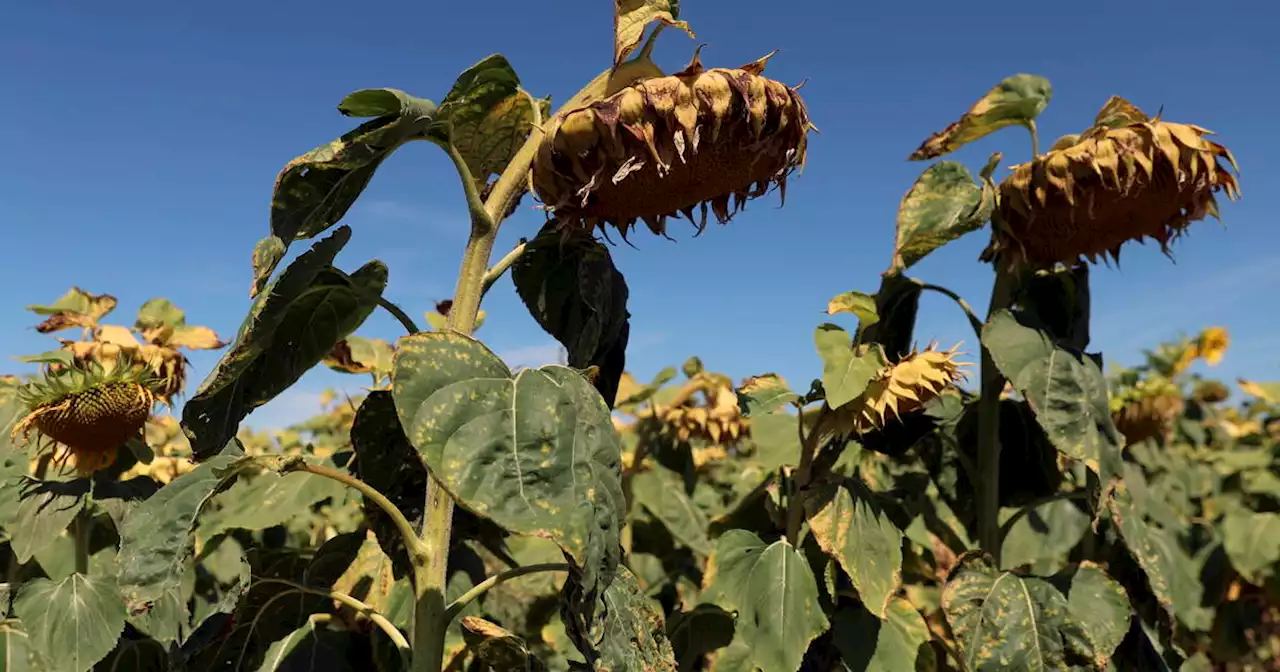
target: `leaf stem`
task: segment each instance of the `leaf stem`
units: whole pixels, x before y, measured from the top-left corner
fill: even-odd
[[[380,296],[377,304],[395,317],[404,327],[410,335],[420,332],[420,330],[414,321],[400,308],[397,305]]]
[[[311,588],[288,580],[253,576],[254,584],[276,584],[285,585],[299,592],[329,598],[341,603],[366,616],[386,634],[397,648],[407,670],[411,663],[411,650],[408,642],[401,631],[382,614],[371,606],[345,593]]]
[[[950,298],[958,305],[965,314],[976,334],[980,339],[983,326],[983,321],[977,317],[975,312],[965,299],[950,289],[934,284],[920,282],[920,287],[924,290],[934,291]]]
[[[446,613],[449,623],[455,618],[472,602],[497,585],[518,577],[534,573],[564,571],[570,571],[570,566],[566,563],[543,563],[513,568],[487,578],[478,584],[448,605]]]
[[[1038,128],[1035,120],[1031,119],[1026,122],[1026,128],[1028,129],[1031,136],[1032,152],[1032,158],[1033,160],[1040,155],[1039,150],[1039,145]]]
[[[489,269],[485,273],[482,280],[482,286],[481,293],[483,297],[488,291],[524,253],[527,246],[527,241],[522,238],[520,242],[509,252]]]
[[[425,557],[426,550],[419,539],[417,532],[400,509],[386,497],[371,486],[349,474],[323,465],[311,464],[301,460],[292,460],[281,467],[283,472],[301,471],[336,481],[361,493],[364,497],[383,510],[390,518],[402,537],[407,551],[415,561],[418,565]]]
[[[978,534],[980,547],[999,560],[1001,540],[999,521],[1000,444],[999,439],[1000,417],[1000,397],[1006,381],[999,371],[984,342],[981,351],[981,397],[979,401],[978,456],[977,465],[980,475],[977,481],[978,505]],[[1015,280],[1014,271],[997,262],[988,316],[1011,305],[1013,300]]]
[[[1088,499],[1089,493],[1085,491],[1072,491],[1055,493],[1035,500],[1023,506],[1000,526],[1000,536],[1002,541],[1006,538],[1014,526],[1020,519],[1041,506],[1058,501],[1081,500]]]

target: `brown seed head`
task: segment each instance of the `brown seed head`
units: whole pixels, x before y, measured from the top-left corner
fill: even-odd
[[[794,89],[762,76],[768,56],[741,68],[704,70],[696,53],[688,68],[677,74],[643,80],[589,105],[565,111],[553,118],[533,163],[533,188],[562,226],[601,227],[611,223],[625,235],[641,219],[656,234],[665,236],[665,219],[682,215],[694,222],[694,207],[700,207],[699,232],[705,227],[708,203],[720,223],[726,223],[748,200],[765,194],[770,186],[777,183],[785,199],[786,178],[805,161],[807,132],[812,128],[804,103]]]
[[[76,470],[82,475],[87,475],[111,465],[115,460],[117,450],[129,439],[139,437],[157,397],[148,387],[133,381],[108,381],[49,401],[33,408],[14,428],[13,433],[27,435],[32,428],[55,443],[65,447],[64,460],[68,456],[74,457]]]
[[[1236,177],[1217,161],[1222,156],[1239,174],[1233,157],[1225,147],[1204,138],[1212,132],[1194,125],[1166,122],[1149,117],[1124,100],[1113,97],[1100,113],[1095,126],[1073,140],[1066,137],[1046,153],[1019,167],[1000,184],[999,214],[1004,226],[996,229],[995,252],[1003,262],[1014,266],[1025,262],[1037,268],[1049,268],[1058,263],[1072,265],[1083,257],[1093,262],[1109,254],[1118,261],[1121,246],[1127,241],[1158,240],[1163,251],[1194,221],[1219,214],[1213,193],[1224,189],[1232,200],[1240,196]]]

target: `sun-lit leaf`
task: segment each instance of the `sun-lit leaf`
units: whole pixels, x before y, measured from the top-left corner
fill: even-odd
[[[1071,581],[1068,597],[1068,606],[1073,617],[1081,625],[1094,653],[1094,661],[1099,669],[1105,669],[1110,658],[1129,630],[1132,609],[1127,595],[1123,588],[1097,565],[1086,561],[1078,567]]]
[[[13,608],[29,637],[29,646],[54,670],[69,672],[86,672],[113,649],[125,625],[126,612],[117,592],[116,583],[109,575],[90,577],[77,573],[59,581],[36,579],[25,582],[14,600]]]
[[[986,552],[965,552],[949,576],[942,593],[942,607],[961,650],[967,669],[974,672],[1063,670],[1080,659],[1092,660],[1094,652],[1081,650],[1088,642],[1081,625],[1070,613],[1066,597],[1047,581],[1039,578],[998,571]]]
[[[18,620],[6,620],[0,619],[0,663],[4,672],[44,672],[44,667],[37,658],[31,646],[29,637]]]
[[[1280,403],[1280,382],[1264,382],[1250,381],[1243,379],[1239,379],[1237,383],[1240,389],[1249,395],[1269,403]]]
[[[923,172],[903,198],[898,208],[896,241],[893,260],[887,274],[899,274],[945,244],[982,227],[990,217],[995,205],[994,190],[976,182],[962,163],[951,161],[943,161],[932,165]]]
[[[847,313],[855,315],[859,320],[861,327],[866,327],[877,322],[879,318],[876,312],[875,297],[861,292],[851,291],[837,295],[828,301],[827,314],[832,315]]]
[[[679,14],[679,0],[615,0],[614,25],[615,40],[614,53],[614,67],[616,68],[625,61],[639,45],[649,25],[656,22],[681,29],[691,37],[696,37],[686,22],[678,20]]]
[[[324,364],[334,370],[352,374],[369,373],[376,374],[380,379],[390,375],[394,349],[390,343],[381,339],[363,337],[352,335],[338,342],[323,360]]]
[[[25,563],[37,553],[54,542],[84,507],[89,489],[89,482],[86,478],[72,481],[28,481],[20,487],[24,490],[9,532],[11,536],[11,548],[19,563]]]
[[[350,237],[350,229],[343,226],[299,257],[254,301],[232,345],[183,408],[183,427],[198,458],[207,457],[235,436],[240,422],[248,413],[279,395],[324,358],[338,342],[352,333],[375,308],[387,281],[387,266],[373,260],[350,275],[329,265]]]
[[[928,626],[919,611],[906,599],[895,597],[888,601],[883,620],[858,607],[845,607],[836,612],[832,620],[834,642],[841,655],[841,662],[846,672],[909,672],[934,669],[935,659],[933,649],[927,644],[932,637]]]
[[[607,247],[589,236],[578,236],[567,240],[556,230],[557,222],[553,220],[544,226],[538,237],[528,243],[525,252],[512,267],[512,280],[521,299],[539,325],[567,349],[569,366],[580,369],[595,366],[601,368],[594,384],[606,402],[612,403],[617,396],[618,381],[625,367],[625,350],[629,337],[628,288],[625,279],[614,264]]]
[[[662,522],[677,541],[702,556],[710,554],[713,546],[706,533],[708,522],[706,516],[685,494],[681,476],[656,464],[653,469],[635,474],[631,486],[635,502],[643,506]]]
[[[736,391],[740,410],[747,416],[766,414],[774,412],[798,399],[797,395],[791,390],[787,383],[779,374],[767,373],[747,378]]]
[[[255,246],[252,257],[253,278],[249,295],[251,299],[255,298],[266,286],[271,276],[287,251],[287,244],[279,237],[275,235],[268,235],[259,241]]]
[[[797,670],[811,642],[828,629],[829,623],[820,606],[817,582],[805,557],[784,539],[767,544],[754,534],[744,530],[731,530],[719,537],[704,579],[708,585],[700,600],[737,612],[736,627],[742,638],[751,644],[753,663],[766,672],[793,672]]]
[[[865,345],[854,347],[847,331],[833,324],[822,324],[816,329],[814,338],[817,351],[823,362],[822,380],[827,402],[834,410],[852,401],[864,392],[871,379],[888,365],[879,348]]]
[[[66,313],[85,316],[95,322],[110,313],[116,306],[118,302],[115,297],[107,294],[99,295],[92,294],[78,287],[74,287],[50,305],[27,305],[26,309],[39,315],[50,316]]]
[[[166,298],[154,298],[145,302],[136,312],[135,328],[142,330],[158,327],[168,327],[177,328],[186,324],[185,312]]]
[[[890,600],[902,583],[902,533],[889,519],[864,485],[854,480],[842,484],[829,483],[810,490],[804,502],[811,530],[821,549],[835,559],[852,581],[865,607],[878,618],[885,618]]]
[[[1039,76],[1027,74],[1017,74],[1004,79],[970,107],[959,120],[932,135],[910,156],[909,160],[928,160],[947,154],[970,142],[981,138],[997,130],[1013,125],[1025,125],[1034,121],[1047,105],[1052,97],[1052,86],[1048,80]]]
[[[1280,563],[1280,513],[1270,512],[1236,511],[1225,516],[1220,527],[1223,538],[1223,545],[1233,567],[1254,585],[1263,585],[1267,578],[1275,575]]]

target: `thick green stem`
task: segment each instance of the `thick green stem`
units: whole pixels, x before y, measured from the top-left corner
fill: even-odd
[[[74,536],[75,572],[87,576],[89,572],[90,542],[90,537],[92,529],[92,521],[88,512],[83,509],[74,517],[71,528]]]
[[[999,561],[1001,540],[999,518],[1000,445],[999,441],[1000,413],[1000,398],[1006,382],[996,366],[987,348],[983,343],[981,362],[981,397],[979,401],[979,438],[977,468],[980,475],[977,482],[978,504],[978,529],[979,545]],[[995,278],[988,316],[1012,305],[1015,277],[1012,270],[997,263]]]

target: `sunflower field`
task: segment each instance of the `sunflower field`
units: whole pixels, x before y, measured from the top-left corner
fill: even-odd
[[[626,371],[630,288],[611,258],[610,235],[666,235],[669,220],[730,222],[749,200],[784,191],[818,135],[798,88],[766,77],[769,55],[740,67],[705,67],[697,50],[683,70],[666,75],[650,58],[663,30],[691,33],[674,0],[615,0],[614,62],[560,107],[530,95],[504,56],[490,55],[462,73],[438,103],[395,89],[360,89],[340,101],[339,112],[363,123],[285,164],[274,184],[269,233],[253,248],[248,311],[234,337],[188,322],[185,310],[159,297],[120,322],[117,298],[75,287],[48,305],[30,305],[36,330],[57,343],[21,358],[39,373],[0,377],[0,670],[49,672],[197,670],[441,672],[543,670],[773,672],[1280,670],[1280,383],[1214,380],[1191,372],[1192,364],[1216,365],[1231,346],[1223,326],[1151,346],[1141,366],[1116,368],[1090,349],[1090,272],[1150,237],[1164,248],[1241,193],[1233,154],[1202,127],[1153,116],[1114,96],[1080,132],[1041,146],[1035,121],[1053,95],[1044,77],[1018,73],[996,84],[909,156],[930,163],[900,200],[893,253],[878,287],[832,295],[812,340],[823,365],[806,384],[762,371],[737,382],[692,357],[644,381]],[[456,167],[471,226],[453,297],[428,312],[425,328],[383,296],[390,269],[377,259],[347,271],[333,261],[356,232],[340,222],[390,153],[417,140],[439,146]],[[567,351],[567,364],[513,370],[477,337],[485,294],[508,272],[531,317]],[[954,291],[908,274],[930,252],[980,229],[991,239],[976,265],[992,275],[990,310],[982,316]],[[329,393],[309,421],[275,431],[250,431],[241,421],[320,365],[358,377],[362,394]],[[915,329],[923,294],[942,295],[969,320],[980,348],[970,356]],[[1000,130],[1033,148],[1032,159],[997,176],[1000,152],[975,172],[945,155]],[[546,226],[510,251],[494,255],[496,233],[527,192],[547,210]],[[189,398],[181,399],[192,350],[217,351],[222,358]],[[377,309],[394,315],[405,334],[356,335]],[[282,265],[290,246],[310,247]]]

